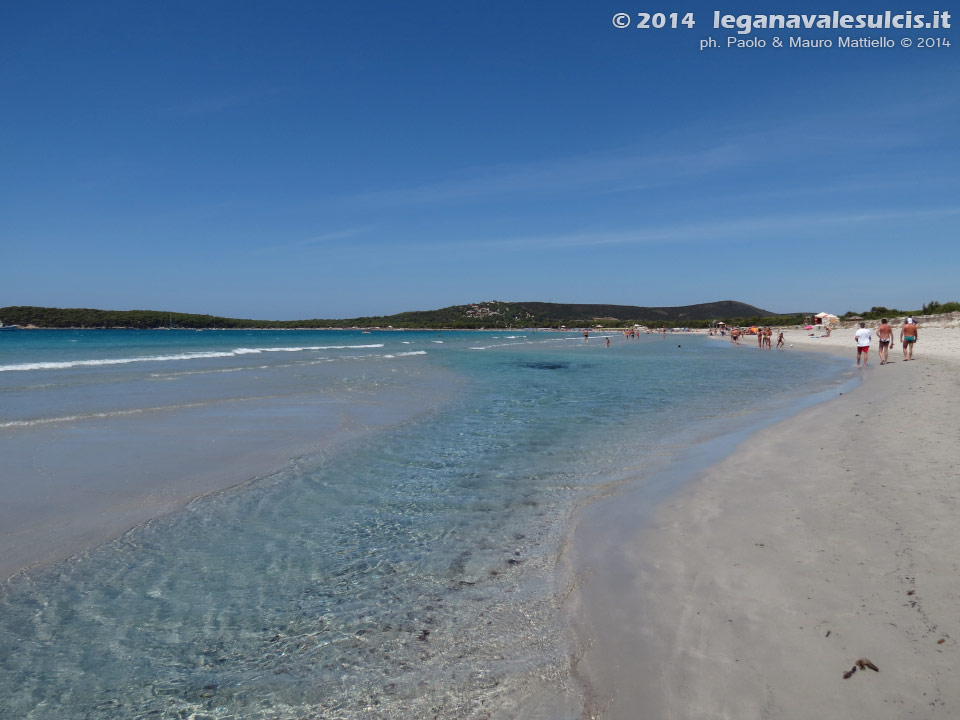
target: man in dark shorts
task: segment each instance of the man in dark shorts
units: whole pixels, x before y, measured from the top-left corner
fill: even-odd
[[[879,349],[880,365],[888,364],[888,355],[893,335],[892,325],[890,326],[887,319],[882,319],[881,323],[877,328],[877,333],[879,341]]]
[[[908,317],[905,323],[900,330],[900,339],[903,343],[904,361],[912,360],[913,350],[914,346],[918,339],[918,326],[912,317]]]

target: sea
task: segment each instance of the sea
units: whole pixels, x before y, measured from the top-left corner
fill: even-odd
[[[0,335],[0,556],[8,557],[0,583],[0,718],[6,720],[408,718],[580,718],[583,708],[574,668],[577,643],[566,616],[569,598],[589,577],[576,576],[563,563],[581,510],[626,488],[653,487],[636,510],[638,521],[696,474],[688,462],[695,448],[712,447],[710,462],[732,451],[745,434],[852,383],[851,364],[829,355],[739,347],[700,331],[625,337],[617,332],[479,331],[118,330],[21,330]]]

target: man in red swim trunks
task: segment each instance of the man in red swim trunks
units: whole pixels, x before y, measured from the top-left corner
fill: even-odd
[[[863,365],[866,366],[869,351],[872,338],[872,334],[870,330],[866,328],[866,323],[861,321],[860,328],[856,332],[855,337],[857,345],[857,365],[860,366],[861,354],[863,358]]]

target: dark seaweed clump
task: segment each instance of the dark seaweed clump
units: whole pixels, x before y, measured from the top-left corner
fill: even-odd
[[[533,369],[546,370],[560,370],[569,368],[571,364],[567,362],[529,361],[519,363],[521,366]]]

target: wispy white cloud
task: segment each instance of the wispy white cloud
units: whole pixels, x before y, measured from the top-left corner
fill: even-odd
[[[250,254],[256,256],[270,255],[282,252],[287,253],[313,249],[324,248],[339,244],[343,241],[361,237],[376,229],[372,226],[361,226],[323,233],[297,240],[273,244],[258,248]]]
[[[327,202],[340,208],[391,210],[524,199],[533,201],[572,192],[599,195],[635,192],[686,184],[707,183],[720,192],[729,186],[728,177],[740,171],[735,185],[745,191],[769,192],[771,172],[778,175],[785,169],[813,169],[850,156],[884,158],[891,152],[936,147],[936,128],[918,134],[916,115],[895,104],[888,107],[881,99],[872,110],[859,106],[854,110],[815,106],[805,113],[775,117],[759,116],[727,127],[700,119],[685,127],[672,128],[639,143],[527,163],[494,164],[439,173],[423,182],[328,197]],[[926,92],[915,101],[926,108],[956,107],[957,100],[946,95]],[[793,190],[819,189],[821,174],[815,171],[810,186],[799,172]],[[876,179],[862,174],[863,186],[849,185],[852,192],[876,184]],[[744,171],[756,171],[755,182],[751,182]],[[873,123],[864,124],[864,115],[877,118]],[[851,179],[858,169],[850,166]],[[834,179],[844,180],[843,172]],[[913,182],[904,178],[904,186]]]
[[[797,231],[818,228],[866,226],[899,221],[957,217],[960,213],[960,206],[922,210],[894,210],[886,212],[869,211],[826,214],[802,214],[741,218],[716,222],[707,221],[696,223],[654,226],[627,230],[590,232],[473,240],[443,244],[446,249],[481,247],[487,249],[502,247],[526,250],[563,249],[623,245],[664,244],[681,243],[755,241],[758,237],[775,239],[786,234],[795,235]]]
[[[895,122],[868,128],[862,127],[862,117],[831,116],[823,111],[806,117],[786,119],[779,124],[723,135],[722,130],[698,128],[694,138],[675,132],[645,142],[643,147],[631,146],[524,164],[505,164],[463,169],[422,183],[329,198],[340,207],[400,208],[481,202],[498,199],[547,197],[568,192],[603,194],[639,191],[707,180],[723,184],[725,176],[736,171],[755,169],[765,177],[771,168],[804,166],[850,155],[852,149],[882,157],[891,152],[930,145],[931,139]],[[672,148],[654,152],[649,148]],[[769,184],[761,182],[763,190],[769,189]]]
[[[679,178],[716,172],[741,162],[744,156],[738,147],[725,143],[700,149],[668,153],[643,153],[634,148],[628,148],[521,165],[503,165],[463,170],[445,179],[410,187],[368,192],[336,199],[338,204],[386,207],[415,206],[449,202],[477,200],[497,196],[548,194],[566,190],[587,189],[603,192],[618,191],[628,182],[633,186],[670,184]]]
[[[371,226],[357,227],[337,231],[322,233],[291,244],[298,247],[304,247],[321,246],[333,243],[336,241],[357,237],[369,232],[374,228]]]
[[[183,101],[163,108],[164,113],[172,116],[184,118],[214,114],[259,103],[282,93],[284,89],[277,87],[252,89],[235,92],[216,93],[207,96]]]

